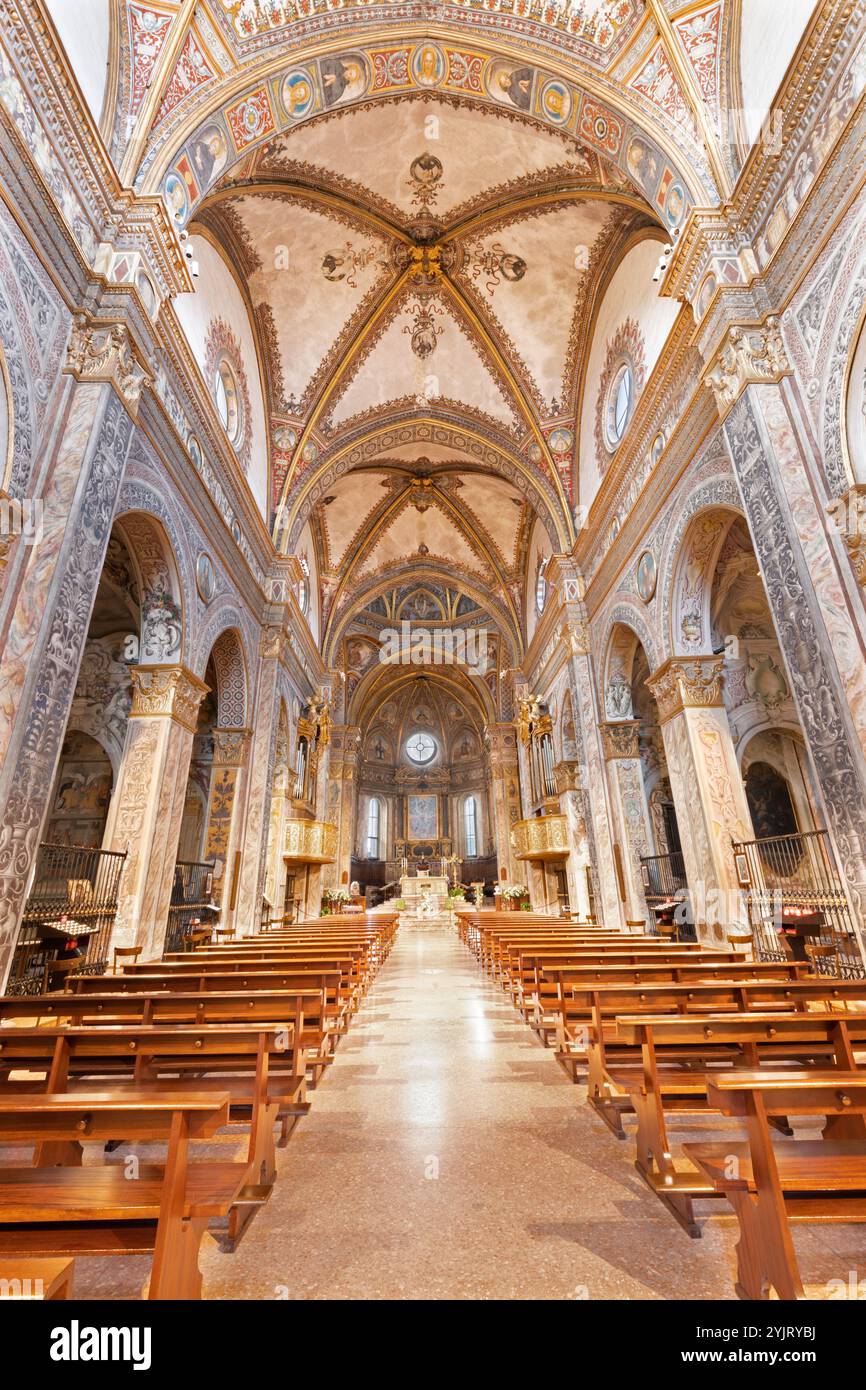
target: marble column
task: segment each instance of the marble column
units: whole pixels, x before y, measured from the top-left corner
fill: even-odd
[[[15,591],[3,595],[6,609],[0,676],[0,993],[4,989],[53,784],[130,445],[141,391],[148,378],[132,360],[125,328],[92,329],[81,324],[73,330],[65,370],[77,379],[66,404],[65,427],[42,494],[43,526],[40,542],[32,547],[15,578]]]
[[[520,793],[517,733],[512,723],[497,723],[488,726],[486,732],[493,811],[493,837],[497,861],[497,877],[503,869],[507,874],[509,883],[519,882],[523,878],[520,863],[515,860],[511,843],[511,831],[514,823],[520,819]]]
[[[606,927],[625,929],[626,904],[620,892],[615,857],[615,820],[605,773],[604,751],[599,727],[600,721],[596,697],[588,625],[585,618],[574,618],[563,624],[563,635],[567,643],[568,656],[567,665],[576,729],[580,737],[580,750],[585,768],[584,782],[588,803],[587,829],[590,839],[590,849],[595,861],[597,892],[596,914]]]
[[[724,415],[724,430],[774,623],[830,832],[859,927],[861,952],[866,962],[866,670],[857,633],[844,598],[826,533],[827,518],[820,511],[780,385],[747,385],[744,390],[732,372],[728,378],[708,377]]]
[[[328,772],[328,789],[325,819],[336,826],[336,859],[333,865],[325,866],[323,874],[323,887],[345,886],[342,875],[351,876],[352,847],[356,813],[357,791],[356,773],[361,731],[358,726],[333,724],[331,731],[331,748]]]
[[[280,706],[280,665],[285,652],[285,639],[280,625],[270,625],[262,631],[259,648],[259,663],[248,775],[245,781],[242,812],[237,840],[240,862],[235,912],[224,920],[233,922],[238,935],[247,935],[259,930],[267,864],[271,800],[273,792],[274,765]],[[274,911],[281,907],[270,897]]]
[[[644,894],[640,858],[652,853],[651,829],[638,742],[639,720],[627,719],[604,722],[599,726],[608,773],[611,799],[621,853],[621,864],[626,894],[626,915],[629,920],[649,924],[650,915]]]
[[[586,789],[583,785],[583,768],[575,761],[563,761],[554,766],[554,777],[560,801],[560,812],[565,818],[570,849],[565,868],[569,884],[569,898],[572,910],[580,914],[582,920],[590,914],[590,902],[587,884],[587,870],[591,871],[591,855],[586,821],[587,817]]]
[[[646,681],[656,700],[679,829],[692,909],[700,938],[714,945],[723,944],[728,931],[748,931],[748,910],[736,878],[732,844],[752,837],[751,819],[722,696],[723,659],[712,655],[669,659]]]
[[[249,728],[226,728],[213,728],[214,747],[204,853],[204,859],[223,863],[223,872],[214,880],[214,898],[221,906],[221,925],[231,926],[235,919],[240,880],[240,861],[238,847],[240,836],[240,809],[244,802],[245,782],[252,732]]]
[[[200,703],[208,687],[182,665],[132,666],[132,702],[124,750],[107,823],[105,841],[112,849],[128,851],[121,882],[119,906],[112,945],[143,945],[143,959],[158,958],[163,951],[194,736]]]

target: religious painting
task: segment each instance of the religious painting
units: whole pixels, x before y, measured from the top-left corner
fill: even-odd
[[[229,152],[228,138],[224,129],[215,121],[205,126],[189,146],[189,155],[191,164],[202,190],[206,191],[222,172],[227,164]]]
[[[324,103],[327,108],[359,98],[365,93],[368,83],[367,67],[363,56],[359,53],[349,53],[341,56],[324,58],[319,61],[319,69]]]
[[[492,98],[500,102],[507,102],[523,112],[530,109],[535,70],[528,66],[518,66],[505,62],[495,62],[488,70],[486,76],[487,88]]]
[[[655,593],[657,578],[656,561],[651,551],[647,550],[640,556],[637,567],[636,578],[638,593],[644,603],[649,603]]]
[[[309,113],[314,101],[315,91],[311,76],[306,69],[295,69],[287,74],[282,83],[280,93],[282,104],[289,119],[300,119]]]
[[[541,92],[539,100],[539,109],[548,120],[557,125],[564,124],[570,116],[572,107],[572,99],[570,89],[562,82],[555,79],[547,82]]]
[[[438,798],[435,794],[410,794],[407,799],[408,803],[408,838],[414,840],[436,837],[438,832],[437,819]]]
[[[210,556],[203,551],[198,557],[196,564],[196,584],[199,595],[205,604],[209,604],[213,598],[216,590],[216,578],[213,564]]]
[[[411,62],[412,75],[419,86],[426,87],[436,87],[444,80],[445,72],[445,61],[441,51],[438,47],[432,44],[425,44],[414,51]]]

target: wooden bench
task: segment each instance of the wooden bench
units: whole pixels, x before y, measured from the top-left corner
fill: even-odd
[[[807,1071],[776,1075],[743,1070],[719,1075],[708,1085],[708,1105],[745,1125],[746,1144],[685,1144],[685,1151],[718,1193],[728,1197],[739,1222],[736,1292],[742,1299],[767,1300],[773,1290],[780,1300],[797,1300],[805,1297],[790,1227],[791,1222],[866,1222],[866,1141],[841,1137],[855,1120],[861,1129],[866,1115],[866,1073],[840,1070],[825,1072]],[[773,1141],[768,1121],[775,1116],[826,1118],[823,1140]]]
[[[841,1015],[800,1012],[785,1015],[750,1012],[740,1014],[617,1019],[617,1033],[626,1043],[640,1048],[639,1065],[615,1065],[608,1068],[609,1080],[629,1097],[637,1119],[636,1168],[692,1237],[701,1233],[694,1214],[693,1200],[713,1196],[715,1191],[698,1169],[678,1166],[672,1154],[666,1123],[668,1114],[713,1114],[707,1087],[721,1071],[734,1067],[775,1069],[836,1066],[845,1071],[856,1069],[855,1047],[866,1044],[866,1013]],[[866,1140],[866,1126],[858,1119],[856,1137]],[[785,1118],[777,1117],[774,1126],[790,1134]]]
[[[44,1092],[53,1094],[97,1090],[108,1084],[116,1095],[128,1092],[133,1097],[157,1098],[163,1092],[178,1096],[186,1087],[201,1095],[212,1090],[229,1097],[228,1123],[248,1125],[247,1180],[229,1215],[225,1246],[233,1248],[255,1211],[268,1199],[276,1177],[275,1125],[307,1114],[303,1050],[295,1046],[292,1022],[257,1025],[158,1026],[125,1024],[121,1027],[8,1028],[0,1031],[0,1105],[11,1095]],[[34,1157],[34,1166],[81,1163],[80,1145],[42,1145]],[[26,1079],[11,1078],[12,1071],[27,1071]],[[42,1071],[41,1081],[32,1075]]]
[[[72,1296],[74,1261],[70,1259],[32,1259],[18,1258],[0,1261],[0,1299],[54,1301],[69,1300]]]
[[[202,1278],[197,1264],[201,1241],[210,1219],[226,1217],[247,1179],[247,1164],[190,1161],[190,1147],[198,1139],[210,1139],[228,1120],[229,1102],[227,1094],[166,1093],[155,1097],[119,1095],[107,1090],[82,1096],[66,1095],[3,1097],[0,1106],[0,1144],[107,1142],[121,1130],[131,1141],[167,1143],[166,1163],[142,1165],[136,1178],[128,1178],[122,1164],[80,1167],[0,1166],[0,1262],[21,1258],[149,1253],[152,1257],[148,1296],[150,1300],[200,1299]]]
[[[555,1035],[558,1060],[568,1067],[576,1041],[579,1053],[585,1048],[587,1022],[592,1019],[594,987],[610,985],[624,987],[682,985],[714,985],[720,992],[719,999],[732,999],[729,987],[743,981],[790,981],[805,977],[804,966],[790,963],[726,963],[720,970],[710,963],[682,964],[678,963],[626,965],[546,964],[541,968],[542,981],[554,988],[544,993],[544,1013],[539,1012],[532,1025],[546,1040],[551,1034]],[[705,990],[695,994],[696,1004],[703,997],[707,1008],[727,1008],[727,1003],[717,1003]],[[636,1006],[619,1010],[630,1013],[642,1011],[642,990],[630,994]],[[674,1005],[667,1001],[684,995],[661,996],[666,1002],[652,1008],[657,1014]],[[654,997],[648,992],[645,999],[649,1000]]]

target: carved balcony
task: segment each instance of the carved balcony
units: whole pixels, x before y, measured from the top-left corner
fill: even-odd
[[[561,815],[549,815],[516,822],[511,831],[511,843],[517,860],[554,860],[566,857],[570,849],[566,816]]]
[[[296,819],[286,821],[283,854],[284,860],[293,864],[322,864],[336,862],[337,829],[335,825],[316,821]]]

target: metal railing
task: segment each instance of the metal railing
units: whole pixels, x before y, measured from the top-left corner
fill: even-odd
[[[649,916],[647,927],[650,934],[658,934],[658,920],[667,920],[671,915],[678,925],[678,940],[696,940],[695,926],[692,916],[683,852],[675,851],[664,855],[640,856],[642,885]]]
[[[164,953],[181,951],[190,946],[192,934],[198,929],[212,927],[218,918],[219,908],[212,900],[214,868],[214,862],[178,861],[175,866],[175,873],[169,910]]]
[[[42,842],[38,849],[32,886],[26,902],[7,989],[8,994],[42,994],[69,974],[103,974],[107,966],[109,944],[116,917],[121,877],[127,854],[123,852]]]
[[[822,830],[764,838],[733,844],[736,875],[747,898],[755,955],[762,960],[783,961],[793,955],[800,959],[810,959],[819,972],[843,978],[863,978],[866,973],[858,947],[856,927],[827,830]]]

